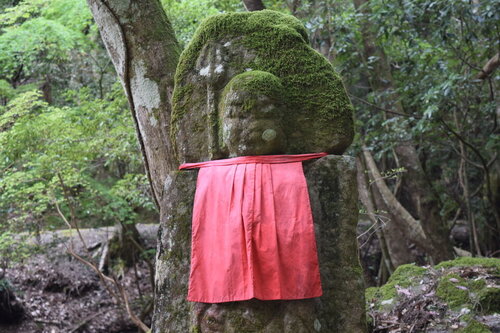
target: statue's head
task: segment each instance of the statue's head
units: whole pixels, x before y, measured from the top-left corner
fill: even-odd
[[[219,105],[219,117],[220,121],[219,136],[222,151],[231,157],[238,156],[252,155],[283,154],[286,150],[286,138],[283,126],[283,103],[281,99],[283,95],[281,81],[271,73],[256,71],[250,71],[235,76],[224,88]]]
[[[319,152],[342,153],[351,143],[353,135],[352,107],[340,79],[329,62],[309,46],[305,30],[300,22],[291,16],[267,10],[258,12],[225,14],[211,17],[200,26],[193,39],[181,56],[177,71],[173,101],[171,137],[180,163],[247,155],[280,154],[293,154]]]

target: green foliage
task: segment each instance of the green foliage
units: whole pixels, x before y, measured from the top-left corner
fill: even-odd
[[[68,60],[69,51],[75,47],[79,36],[73,31],[56,22],[39,17],[25,22],[18,26],[14,26],[4,29],[4,33],[0,37],[0,68],[2,68],[0,75],[3,77],[10,77],[14,75],[19,66],[22,66],[27,75],[32,75],[38,71],[46,70],[44,66],[60,63]]]
[[[211,16],[222,13],[231,12],[238,12],[245,11],[242,1],[234,0],[192,0],[188,1],[178,0],[161,0],[161,3],[166,12],[169,19],[174,29],[177,38],[182,47],[185,47],[191,39],[199,25],[202,21]]]
[[[384,168],[395,169],[399,166],[392,149],[403,141],[412,140],[420,156],[425,173],[439,199],[443,220],[452,220],[458,209],[462,209],[459,219],[468,219],[464,204],[467,199],[471,201],[471,215],[475,216],[482,254],[498,250],[498,232],[489,232],[493,225],[499,225],[493,214],[495,204],[485,185],[486,176],[480,161],[494,161],[500,140],[496,108],[498,97],[498,69],[484,81],[476,79],[483,67],[498,51],[500,44],[498,36],[500,17],[498,0],[476,2],[447,0],[443,1],[426,0],[408,1],[371,0],[356,11],[352,1],[333,1],[309,2],[297,12],[308,29],[312,44],[330,57],[342,76],[354,103],[358,135],[352,150],[355,154],[362,144],[375,153],[376,158],[383,161]],[[497,168],[493,163],[488,170],[494,192],[498,182]],[[363,57],[367,39],[371,46],[381,49],[384,53],[376,52],[367,59]],[[464,171],[472,198],[464,198],[463,185]],[[403,186],[398,189],[401,198],[410,196],[405,187],[403,174]],[[390,112],[399,111],[398,102],[406,115],[400,116]],[[387,179],[389,186],[396,186],[396,181]],[[445,225],[442,230],[447,230],[451,225]]]
[[[185,46],[192,37],[196,29],[201,22],[201,21],[210,16],[221,12],[215,6],[215,1],[211,0],[182,1],[174,0],[161,0],[162,4],[165,9],[174,29],[177,38],[181,46]]]
[[[2,14],[0,14],[0,22],[2,22],[2,25],[12,25],[26,20],[34,16],[38,15],[43,7],[48,5],[50,1],[44,0],[31,0],[27,1],[22,1],[16,5],[9,7],[5,8]]]
[[[61,219],[55,219],[54,203],[58,202],[65,214],[91,225],[121,221],[136,221],[135,209],[154,210],[148,191],[147,178],[141,173],[141,163],[132,123],[121,88],[117,84],[114,90],[103,100],[95,99],[87,89],[67,92],[65,99],[76,101],[72,106],[59,107],[51,106],[40,100],[40,93],[35,91],[21,94],[9,103],[0,117],[0,124],[4,131],[0,133],[0,145],[7,149],[0,151],[0,166],[4,171],[0,181],[0,211],[7,221],[2,227],[14,230],[38,230],[43,227],[61,225]]]
[[[24,0],[15,6],[6,8],[0,14],[0,79],[9,83],[16,91],[23,92],[34,89],[38,86],[43,85],[45,99],[51,102],[53,97],[58,99],[67,88],[78,89],[84,86],[99,89],[100,98],[104,95],[103,86],[111,77],[115,80],[114,74],[109,67],[109,60],[106,55],[103,47],[95,43],[98,36],[97,29],[91,18],[91,14],[84,0]],[[2,88],[0,92],[0,102],[13,97],[12,93]],[[53,91],[61,88],[61,92]],[[28,90],[25,86],[30,86]]]
[[[93,31],[92,35],[97,32],[97,27],[93,24],[91,13],[85,0],[52,0],[41,10],[40,14],[47,19],[55,21],[69,29],[83,33],[83,35],[88,35],[91,28]]]
[[[36,251],[36,246],[26,243],[23,238],[23,235],[16,235],[9,232],[0,232],[0,268],[5,269],[9,267],[10,263],[17,262],[21,262],[26,259]],[[2,287],[2,281],[5,281],[0,279],[0,291]]]
[[[0,146],[0,231],[2,241],[0,253],[5,260],[20,260],[29,254],[27,242],[16,233],[30,237],[32,232],[38,234],[48,229],[67,228],[57,209],[72,223],[78,223],[82,228],[121,223],[133,223],[156,218],[156,212],[150,197],[149,183],[143,171],[134,128],[127,103],[105,50],[98,37],[97,29],[85,0],[25,0],[11,6],[2,6],[0,13]]]

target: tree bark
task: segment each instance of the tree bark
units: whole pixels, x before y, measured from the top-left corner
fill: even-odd
[[[372,197],[368,180],[364,171],[366,170],[360,158],[356,158],[357,171],[357,175],[359,198],[361,202],[365,207],[370,220],[375,227],[375,232],[377,236],[380,246],[382,256],[381,257],[382,265],[384,265],[388,273],[392,274],[394,270],[394,264],[392,263],[391,256],[387,243],[385,235],[385,227],[378,215],[379,211],[376,207]],[[386,282],[385,279],[376,281],[380,285]],[[378,274],[382,276],[384,274]]]
[[[123,86],[129,102],[143,156],[146,171],[150,181],[154,198],[158,205],[163,194],[163,184],[169,172],[177,166],[177,162],[173,158],[172,148],[169,138],[171,107],[170,101],[174,85],[174,76],[180,50],[172,28],[158,0],[129,1],[115,0],[87,0],[98,27],[103,41],[106,47]]]
[[[481,71],[477,76],[478,79],[483,80],[485,79],[492,74],[494,70],[500,66],[500,53],[498,53],[490,59],[483,67]]]
[[[394,267],[410,262],[416,262],[416,257],[412,252],[408,250],[410,243],[417,243],[413,238],[421,239],[424,236],[421,227],[416,227],[418,231],[412,230],[413,221],[406,221],[402,219],[400,214],[398,214],[398,209],[392,209],[386,204],[386,200],[383,196],[380,190],[376,180],[381,178],[374,162],[368,163],[365,157],[366,154],[362,154],[363,160],[362,164],[367,172],[368,180],[371,185],[367,185],[369,188],[369,192],[372,196],[374,207],[380,220],[383,225],[383,232],[391,261]],[[414,236],[415,233],[419,236]]]
[[[410,137],[397,144],[394,149],[401,165],[406,169],[405,178],[406,191],[409,195],[412,205],[416,208],[418,219],[427,238],[429,245],[425,247],[431,261],[435,263],[453,258],[453,250],[449,236],[449,231],[440,214],[440,203],[431,185],[427,179],[412,138]],[[383,49],[375,44],[375,36],[366,17],[361,23],[361,29],[363,41],[365,60],[375,56],[378,60],[374,63],[373,72],[368,76],[372,90],[386,93],[385,101],[388,105],[387,109],[392,110],[399,114],[405,114],[405,110],[399,100],[399,96],[394,92],[393,80],[390,66]],[[366,16],[371,14],[368,6],[369,0],[352,0],[356,8]],[[397,115],[388,113],[386,117],[394,117]]]
[[[245,7],[247,11],[255,11],[262,10],[266,9],[264,4],[263,4],[262,0],[243,0],[244,7]]]

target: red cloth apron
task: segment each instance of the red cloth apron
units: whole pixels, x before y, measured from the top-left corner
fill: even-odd
[[[195,195],[192,222],[192,238],[191,267],[187,300],[196,302],[213,303],[247,300],[253,298],[264,300],[318,298],[322,293],[313,222],[307,186],[301,161],[322,157],[327,153],[316,154],[249,156],[180,165],[179,169],[200,168]]]

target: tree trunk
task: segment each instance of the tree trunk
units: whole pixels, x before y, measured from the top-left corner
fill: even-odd
[[[159,203],[163,194],[163,185],[168,173],[177,166],[169,139],[171,107],[170,101],[174,85],[174,76],[180,50],[172,28],[158,0],[131,1],[111,0],[87,0],[106,47],[123,86],[129,102],[144,160],[145,166],[152,188],[155,201]]]
[[[265,9],[265,5],[263,4],[262,0],[243,0],[243,3],[247,11],[254,11],[263,10]]]
[[[370,193],[373,200],[374,207],[370,208],[369,202],[364,206],[377,212],[378,218],[383,226],[382,230],[387,246],[390,259],[394,268],[405,263],[417,261],[414,255],[408,248],[411,243],[418,243],[423,244],[425,237],[420,226],[402,207],[393,207],[396,205],[395,198],[388,200],[391,196],[386,194],[389,190],[385,184],[372,158],[370,153],[365,151],[361,156],[363,157],[362,162],[363,170],[367,170],[367,176],[370,185],[366,184],[368,193]]]
[[[406,169],[405,178],[406,191],[409,195],[412,204],[416,209],[420,223],[429,243],[425,249],[432,262],[436,263],[453,258],[453,250],[449,236],[449,231],[445,222],[439,214],[440,208],[439,200],[425,174],[412,138],[408,137],[396,145],[394,149],[401,166]],[[374,64],[373,72],[369,77],[372,90],[386,93],[385,101],[387,109],[395,111],[400,114],[406,114],[396,93],[391,93],[394,89],[390,65],[383,50],[375,44],[375,37],[368,20],[364,18],[361,23],[361,30],[363,39],[365,60],[371,57],[379,58]],[[362,12],[365,16],[371,14],[368,6],[369,0],[353,0],[356,9]],[[394,117],[394,114],[387,114],[387,117]]]

